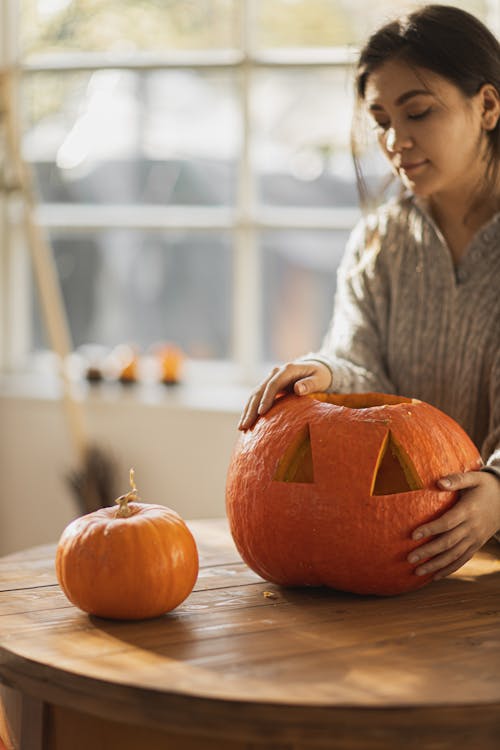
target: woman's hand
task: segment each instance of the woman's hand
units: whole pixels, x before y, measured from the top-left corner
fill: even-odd
[[[331,372],[327,366],[317,361],[306,361],[302,362],[292,362],[279,367],[275,367],[262,383],[253,391],[244,409],[237,429],[246,430],[254,424],[258,417],[268,411],[272,405],[278,393],[285,390],[293,391],[298,395],[305,395],[311,393],[325,391],[331,384]]]
[[[435,536],[435,538],[411,552],[407,559],[411,563],[426,560],[414,570],[418,576],[434,572],[433,580],[445,577],[465,564],[480,547],[500,529],[500,480],[492,473],[481,471],[472,471],[461,474],[452,474],[439,480],[438,485],[441,489],[449,491],[461,490],[461,496],[453,507],[436,520],[418,527],[411,536],[415,540]]]

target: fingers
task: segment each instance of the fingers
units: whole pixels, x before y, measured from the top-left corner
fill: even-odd
[[[265,383],[260,395],[260,400],[257,406],[257,411],[258,415],[264,414],[272,405],[278,393],[286,389],[296,381],[300,376],[300,371],[296,371],[296,369],[288,366],[282,368],[277,368],[269,379]]]
[[[481,472],[470,471],[470,472],[459,473],[451,474],[441,478],[437,482],[438,486],[443,490],[452,491],[474,487],[479,485],[483,476]]]
[[[320,390],[317,383],[317,377],[305,377],[295,383],[294,388],[294,392],[298,395],[305,395],[309,393],[313,393]]]
[[[472,541],[467,532],[466,524],[462,524],[455,529],[441,536],[429,543],[413,551],[408,557],[408,561],[412,564],[422,561],[422,564],[417,567],[414,572],[418,576],[426,575],[433,572],[438,571],[452,564],[458,559],[470,548],[474,546]]]
[[[435,520],[419,527],[412,533],[412,539],[418,540],[443,534],[456,528],[466,520],[467,516],[463,505],[458,504]],[[418,549],[427,552],[430,548],[431,553],[433,550],[430,544]],[[417,554],[417,551],[411,554]]]
[[[258,406],[258,414],[261,415],[268,411],[274,402],[276,396],[279,392],[293,387],[294,392],[298,395],[305,395],[319,389],[315,364],[303,366],[291,364],[278,369],[266,383]]]
[[[433,577],[433,580],[438,580],[443,578],[449,575],[453,572],[457,570],[465,564],[472,557],[476,550],[476,548],[471,546],[467,548],[466,552],[452,562],[452,563],[445,567],[440,569]]]
[[[473,544],[468,539],[464,539],[449,550],[428,560],[414,570],[417,577],[434,573],[433,580],[438,580],[448,575],[458,569],[470,559],[480,546]]]
[[[474,553],[480,547],[470,543],[467,539],[463,541],[445,553],[436,556],[415,569],[415,575],[420,576],[427,575],[431,573],[435,573],[432,579],[437,580],[456,570],[472,557]]]
[[[259,390],[253,393],[247,403],[243,411],[238,424],[238,430],[245,430],[252,426],[252,425],[256,420],[258,416],[258,409],[262,394],[262,390]]]
[[[294,389],[296,395],[304,395],[328,388],[332,376],[326,366],[317,362],[306,362],[302,363],[289,363],[279,368],[274,368],[270,374],[252,393],[245,407],[237,428],[244,431],[252,426],[259,416],[267,412],[273,404],[277,396],[281,391]]]
[[[255,389],[246,405],[238,426],[239,430],[245,430],[252,426],[258,417],[269,409],[280,390],[284,390],[299,374],[292,373],[290,366],[285,366],[281,368],[275,367],[267,378]]]
[[[427,575],[434,572],[440,576],[447,575],[443,571],[449,568],[457,569],[462,563],[458,563],[472,546],[472,541],[469,537],[468,518],[468,508],[464,502],[458,502],[455,506],[436,519],[415,529],[412,535],[413,540],[418,540],[432,537],[431,541],[425,543],[410,553],[407,559],[412,564],[422,562],[414,571],[417,576]],[[458,475],[453,475],[454,478],[448,476],[450,487],[465,480],[458,479]],[[475,549],[470,553],[471,557]],[[444,482],[440,481],[440,485]]]
[[[416,575],[427,575],[434,572],[434,579],[442,578],[461,567],[484,543],[499,528],[500,516],[500,493],[496,482],[491,482],[485,472],[472,471],[443,477],[438,482],[439,486],[448,490],[460,490],[460,496],[455,505],[440,517],[421,526],[414,530],[412,538],[416,540],[431,538],[409,554],[407,559],[411,564],[420,563],[414,571]]]
[[[465,521],[468,517],[469,512],[467,504],[462,502],[456,504],[452,509],[445,513],[440,517],[429,523],[423,525],[414,530],[412,537],[415,540],[419,540],[449,531]],[[474,488],[479,486],[483,482],[484,472],[469,472],[452,474],[441,478],[437,481],[437,485],[442,489],[448,491],[455,491]]]
[[[279,372],[280,368],[274,367],[270,374],[252,393],[245,407],[239,422],[238,425],[238,429],[243,430],[248,429],[256,420],[259,415],[259,409],[263,394],[269,382],[271,382]]]

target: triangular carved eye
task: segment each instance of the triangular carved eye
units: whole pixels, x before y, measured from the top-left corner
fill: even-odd
[[[381,447],[372,482],[371,495],[386,495],[409,492],[422,489],[423,485],[409,456],[397,442],[389,430]]]
[[[278,463],[274,477],[274,481],[306,483],[313,483],[314,479],[310,432],[309,425],[302,428],[289,445]]]

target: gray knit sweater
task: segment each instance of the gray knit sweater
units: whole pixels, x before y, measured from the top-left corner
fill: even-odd
[[[485,462],[500,476],[500,212],[478,232],[467,249],[458,267],[454,266],[451,254],[442,235],[420,199],[407,196],[397,201],[392,201],[362,220],[353,231],[339,270],[334,313],[330,329],[319,352],[309,354],[304,359],[316,359],[326,364],[332,371],[331,391],[344,392],[379,391],[417,398],[429,402],[453,417],[468,433],[479,449]]]

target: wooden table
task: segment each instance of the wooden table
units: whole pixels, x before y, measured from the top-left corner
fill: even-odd
[[[500,562],[495,544],[482,551],[458,573],[419,591],[394,598],[364,597],[321,589],[283,589],[263,581],[244,565],[235,551],[224,520],[190,522],[201,552],[200,576],[194,592],[177,610],[161,618],[140,622],[116,622],[88,616],[70,605],[58,587],[53,568],[54,546],[39,547],[0,560],[0,677],[4,683],[0,730],[10,738],[5,744],[29,750],[150,750],[170,748],[189,750],[241,750],[331,748],[340,750],[445,749],[496,750],[500,747]]]

